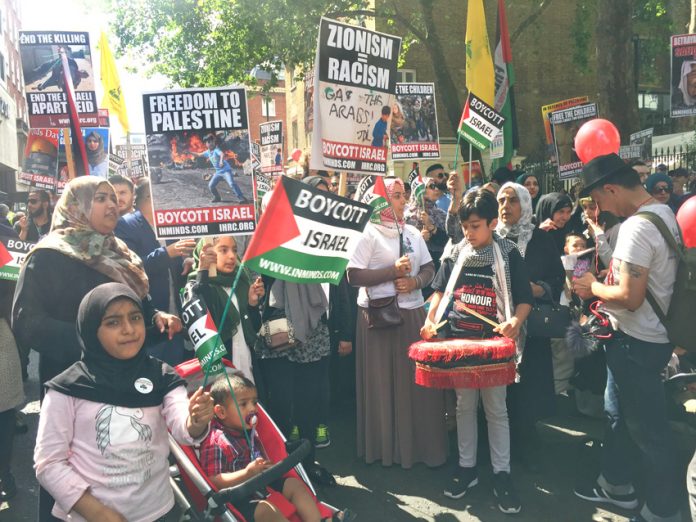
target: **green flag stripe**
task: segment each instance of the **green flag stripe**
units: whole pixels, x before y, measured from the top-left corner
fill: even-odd
[[[338,284],[342,277],[349,260],[341,257],[326,257],[314,256],[285,248],[279,247],[247,261],[246,265],[251,269],[261,273],[288,281],[303,283],[332,282]]]

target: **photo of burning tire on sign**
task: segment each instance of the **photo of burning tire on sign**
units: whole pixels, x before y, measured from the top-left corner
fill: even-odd
[[[159,238],[180,238],[222,234],[252,234],[255,228],[255,214],[253,202],[253,177],[249,175],[251,162],[246,92],[244,88],[233,87],[227,88],[167,91],[143,94],[152,200],[155,215],[156,233]]]

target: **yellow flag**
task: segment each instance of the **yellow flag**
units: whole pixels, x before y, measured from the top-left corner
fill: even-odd
[[[483,0],[469,0],[468,5],[466,33],[466,85],[467,89],[488,104],[494,106],[495,84],[494,69],[487,32]]]
[[[104,32],[102,31],[99,45],[101,56],[101,78],[104,90],[104,97],[102,103],[103,107],[109,109],[111,115],[116,115],[124,131],[128,133],[129,127],[127,112],[115,61],[109,48],[107,38]]]

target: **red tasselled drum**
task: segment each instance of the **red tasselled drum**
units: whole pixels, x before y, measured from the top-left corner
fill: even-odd
[[[426,341],[422,340],[411,345],[409,351],[409,358],[415,362],[415,382],[424,387],[452,389],[457,388],[482,388],[507,385],[514,382],[516,373],[516,346],[514,340],[503,336],[489,339],[433,339]]]

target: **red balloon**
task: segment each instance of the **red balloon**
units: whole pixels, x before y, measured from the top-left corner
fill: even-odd
[[[302,154],[302,150],[298,148],[297,148],[293,150],[291,154],[291,158],[296,162],[299,162],[299,160]]]
[[[696,197],[691,197],[683,203],[678,211],[676,218],[678,223],[681,228],[684,241],[686,247],[691,248],[696,247]]]
[[[603,119],[592,119],[583,124],[578,131],[574,141],[576,154],[583,163],[587,163],[598,156],[614,153],[618,154],[621,141],[619,131],[610,121]]]

